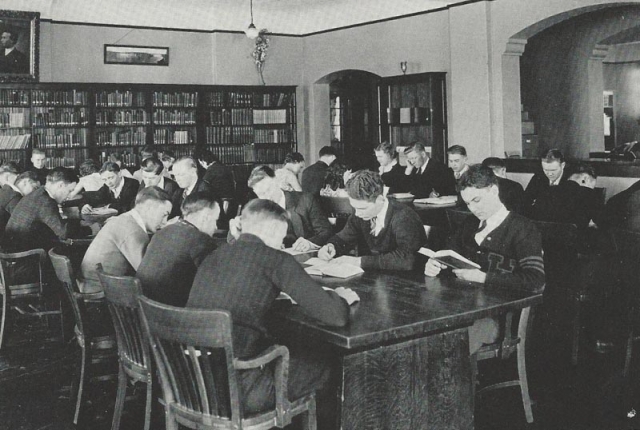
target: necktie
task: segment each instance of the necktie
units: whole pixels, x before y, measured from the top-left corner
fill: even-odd
[[[373,217],[370,221],[371,230],[370,233],[375,236],[376,223],[377,217]]]
[[[183,192],[182,198],[183,200],[186,199],[186,198],[188,195],[187,189],[186,188]]]
[[[487,225],[486,220],[482,220],[479,225],[477,231],[476,229],[476,233],[478,233],[485,229],[486,225]]]

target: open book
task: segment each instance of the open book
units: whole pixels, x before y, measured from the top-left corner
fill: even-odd
[[[329,261],[322,260],[316,257],[308,260],[304,263],[309,266],[304,269],[309,275],[326,276],[330,276],[340,278],[346,278],[364,273],[363,269],[357,266],[351,265],[344,262],[339,258]]]
[[[480,265],[466,258],[452,250],[441,250],[436,252],[427,248],[421,248],[418,252],[443,264],[454,269],[480,269]]]

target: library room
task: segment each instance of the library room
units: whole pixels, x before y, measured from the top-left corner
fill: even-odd
[[[111,0],[3,0],[0,17],[0,429],[267,429],[592,430],[640,428],[640,143],[640,0],[235,0]]]

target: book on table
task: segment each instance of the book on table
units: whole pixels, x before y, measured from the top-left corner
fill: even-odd
[[[443,264],[454,269],[480,269],[480,265],[464,257],[458,253],[452,250],[446,250],[434,251],[428,248],[421,248],[418,252]]]
[[[304,269],[309,275],[324,276],[328,276],[340,278],[348,278],[365,272],[361,267],[346,263],[339,257],[330,261],[326,261],[316,257],[306,260],[305,264],[309,266]]]

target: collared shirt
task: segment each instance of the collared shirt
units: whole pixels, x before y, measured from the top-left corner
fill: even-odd
[[[469,167],[466,163],[463,168],[460,172],[454,172],[454,175],[456,179],[459,179],[465,172],[469,170]]]
[[[379,174],[382,175],[383,173],[387,173],[391,171],[393,167],[397,164],[397,160],[395,158],[394,160],[386,166],[379,166]]]
[[[164,184],[165,180],[164,182],[165,177],[161,175],[160,180],[156,186],[159,187],[159,188],[164,190]]]
[[[6,56],[10,54],[15,48],[15,46],[14,46],[10,48],[5,48],[4,55]]]
[[[555,186],[559,185],[560,181],[562,177],[562,173],[556,180],[548,182],[550,183],[550,186]]]
[[[388,211],[389,205],[389,201],[385,197],[384,202],[382,208],[376,217],[375,226],[375,227],[372,232],[373,236],[378,236],[384,226],[386,215]]]
[[[184,191],[184,195],[185,197],[191,194],[193,191],[197,183],[197,179],[193,184],[186,189]]]
[[[280,191],[281,198],[280,196],[280,198],[276,203],[284,209],[286,210],[286,200],[284,192]]]
[[[421,166],[419,170],[421,175],[422,174],[423,174],[426,169],[427,166],[429,162],[430,158],[427,158],[426,162]]]
[[[14,184],[8,183],[9,186],[15,191],[21,195],[23,195],[20,189]]]
[[[131,216],[142,229],[146,234],[147,230],[145,223],[140,214],[139,214],[135,208],[126,213],[131,214]]]
[[[476,233],[474,238],[477,244],[480,245],[490,233],[500,225],[505,220],[509,213],[509,212],[504,205],[501,205],[501,208],[492,215],[486,220],[485,219],[486,224],[484,228],[480,231]]]
[[[46,187],[45,185],[45,190],[46,192],[52,199],[57,201],[51,193]]]
[[[121,177],[120,182],[115,188],[110,189],[110,191],[114,196],[115,198],[119,198],[119,197],[124,186],[125,181],[123,177]]]

